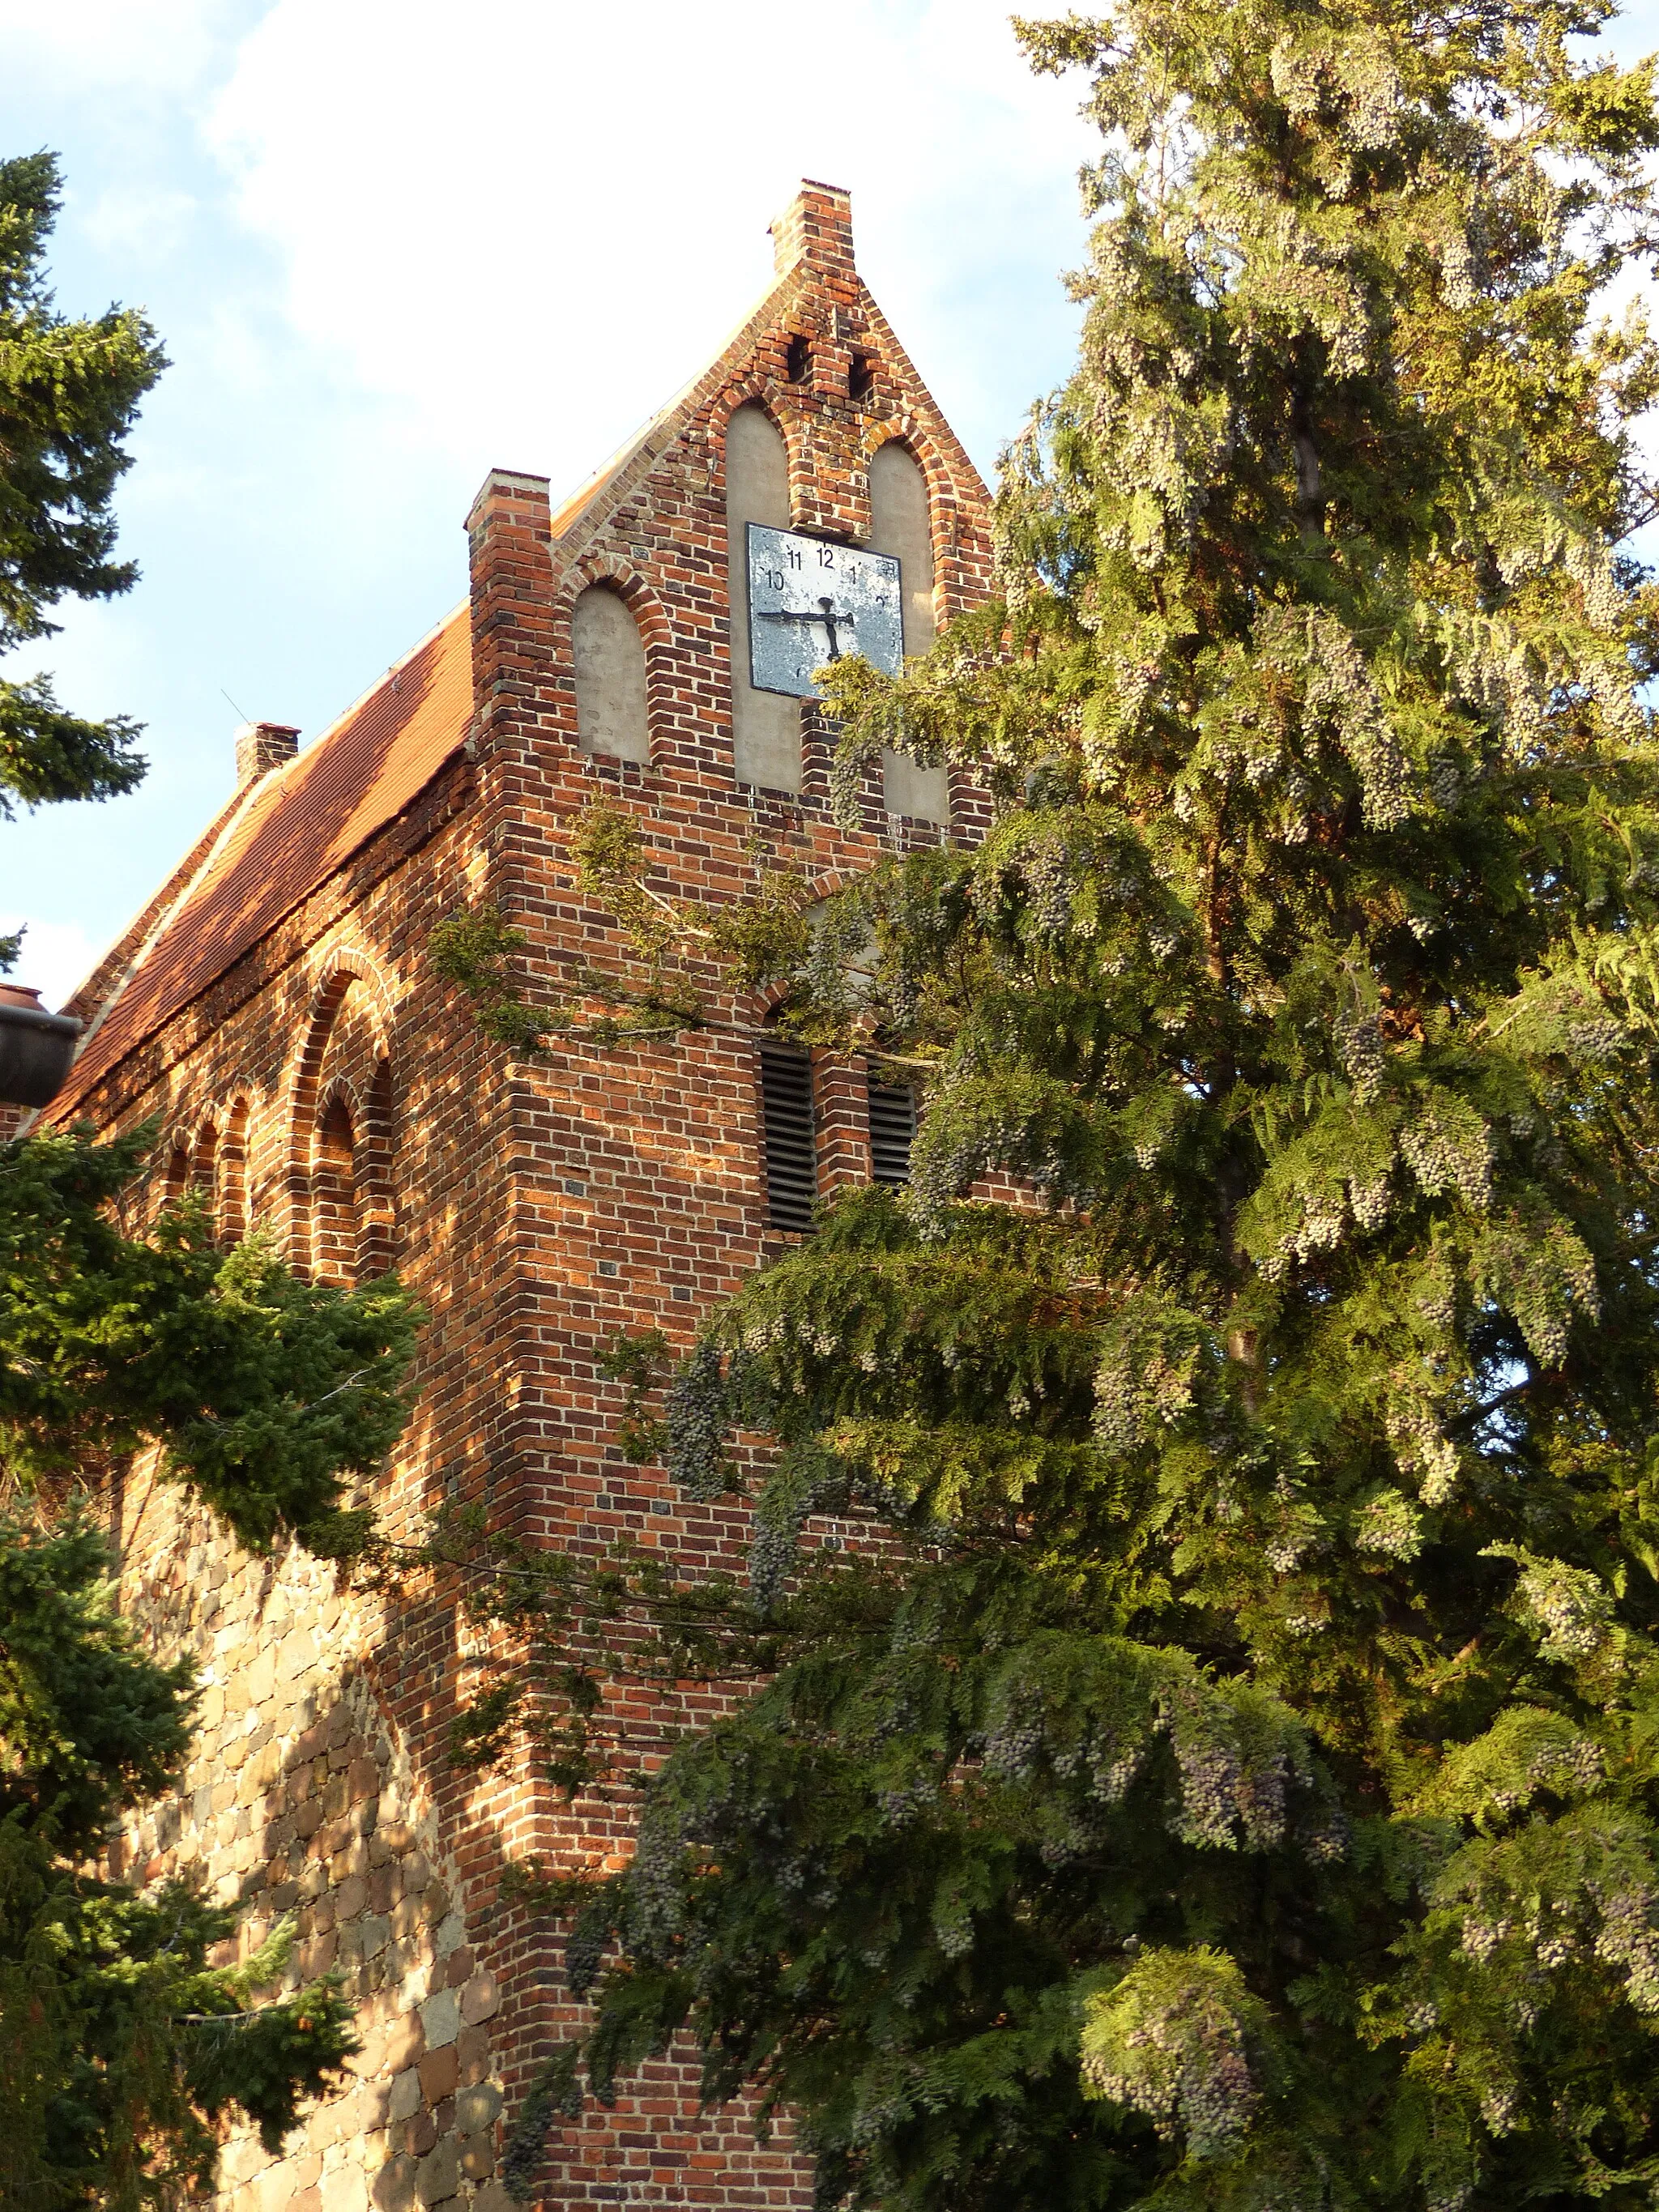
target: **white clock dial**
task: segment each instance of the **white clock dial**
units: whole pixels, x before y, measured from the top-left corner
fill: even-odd
[[[806,697],[819,696],[812,675],[834,659],[860,654],[888,674],[900,673],[903,651],[901,567],[896,559],[751,522],[747,532],[751,682],[756,689]]]

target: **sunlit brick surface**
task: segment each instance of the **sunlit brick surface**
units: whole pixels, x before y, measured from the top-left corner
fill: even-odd
[[[777,229],[778,283],[717,362],[555,518],[540,478],[492,471],[470,515],[471,604],[321,742],[245,791],[144,913],[76,1009],[95,1024],[64,1113],[116,1128],[155,1115],[163,1127],[150,1204],[168,1175],[212,1182],[222,1234],[265,1229],[302,1267],[347,1282],[393,1261],[427,1308],[415,1416],[374,1499],[394,1536],[445,1499],[484,1501],[497,1522],[561,1547],[604,1547],[624,1530],[696,1571],[742,1565],[742,1515],[688,1504],[658,1473],[628,1468],[610,1442],[621,1394],[595,1375],[596,1348],[619,1327],[661,1326],[678,1341],[779,1242],[768,1230],[758,1142],[755,1048],[765,1009],[708,988],[710,1025],[669,1043],[508,1064],[430,971],[429,930],[465,898],[491,898],[531,940],[524,986],[550,995],[574,967],[626,963],[616,922],[576,893],[562,827],[596,790],[619,799],[647,823],[662,890],[714,903],[754,887],[761,848],[827,889],[884,848],[944,833],[883,812],[872,787],[861,835],[838,833],[827,812],[827,748],[805,708],[799,793],[740,787],[732,778],[723,434],[737,406],[758,400],[786,440],[793,527],[866,538],[870,455],[900,436],[927,472],[941,622],[988,587],[984,491],[855,274],[845,196],[810,185]],[[295,1972],[342,1970],[358,2001],[363,2047],[349,2087],[316,2108],[275,2161],[239,2136],[226,2154],[223,2203],[270,2209],[467,2205],[500,2212],[501,2116],[577,2014],[563,1995],[557,1930],[497,1900],[502,1863],[532,1850],[558,1866],[621,1862],[630,1846],[625,1802],[562,1802],[525,1774],[479,1779],[448,1770],[445,1732],[477,1656],[448,1604],[364,1599],[303,1554],[250,1561],[139,1465],[112,1500],[126,1602],[164,1649],[191,1651],[206,1682],[197,1755],[180,1793],[125,1839],[122,1863],[149,1874],[186,1864],[251,1905],[250,1943],[280,1914],[296,1917]],[[690,2070],[652,2067],[621,2105],[563,2130],[549,2159],[547,2205],[805,2205],[808,2177],[784,2140],[757,2146],[744,2114],[698,2118]],[[617,763],[579,750],[569,610],[591,583],[620,592],[645,641],[650,763]],[[821,1188],[871,1173],[865,1068],[815,1067]],[[646,1738],[718,1709],[702,1692],[664,1711],[636,1699],[617,1714]],[[983,801],[958,779],[951,835],[973,835]]]

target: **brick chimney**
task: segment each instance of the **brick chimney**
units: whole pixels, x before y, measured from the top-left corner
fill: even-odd
[[[790,206],[771,226],[776,274],[782,277],[805,261],[821,270],[836,269],[851,273],[854,261],[849,193],[842,188],[805,179]]]
[[[550,539],[549,483],[545,477],[495,467],[489,471],[468,514],[476,738],[486,754],[498,757],[521,747],[523,773],[545,748],[538,725],[540,686],[550,678],[556,660],[555,613],[549,547]]]
[[[297,727],[262,721],[245,723],[235,733],[236,779],[239,790],[295,757],[300,732]]]

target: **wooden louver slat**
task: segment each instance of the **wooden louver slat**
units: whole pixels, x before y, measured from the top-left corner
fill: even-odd
[[[908,1085],[871,1073],[868,1091],[872,1180],[892,1188],[902,1188],[909,1181],[911,1150],[916,1130],[916,1104],[915,1090]]]
[[[812,1211],[817,1193],[815,1130],[810,1060],[805,1053],[779,1044],[763,1044],[759,1050],[764,1159],[769,1219],[774,1229],[804,1234],[812,1228]]]

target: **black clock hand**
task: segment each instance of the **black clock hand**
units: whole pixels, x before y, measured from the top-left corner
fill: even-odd
[[[825,598],[819,600],[820,612],[813,613],[802,611],[757,610],[757,618],[823,624],[828,635],[829,657],[832,659],[841,657],[837,632],[840,625],[844,623],[850,628],[856,628],[854,617],[836,614],[831,599]]]

